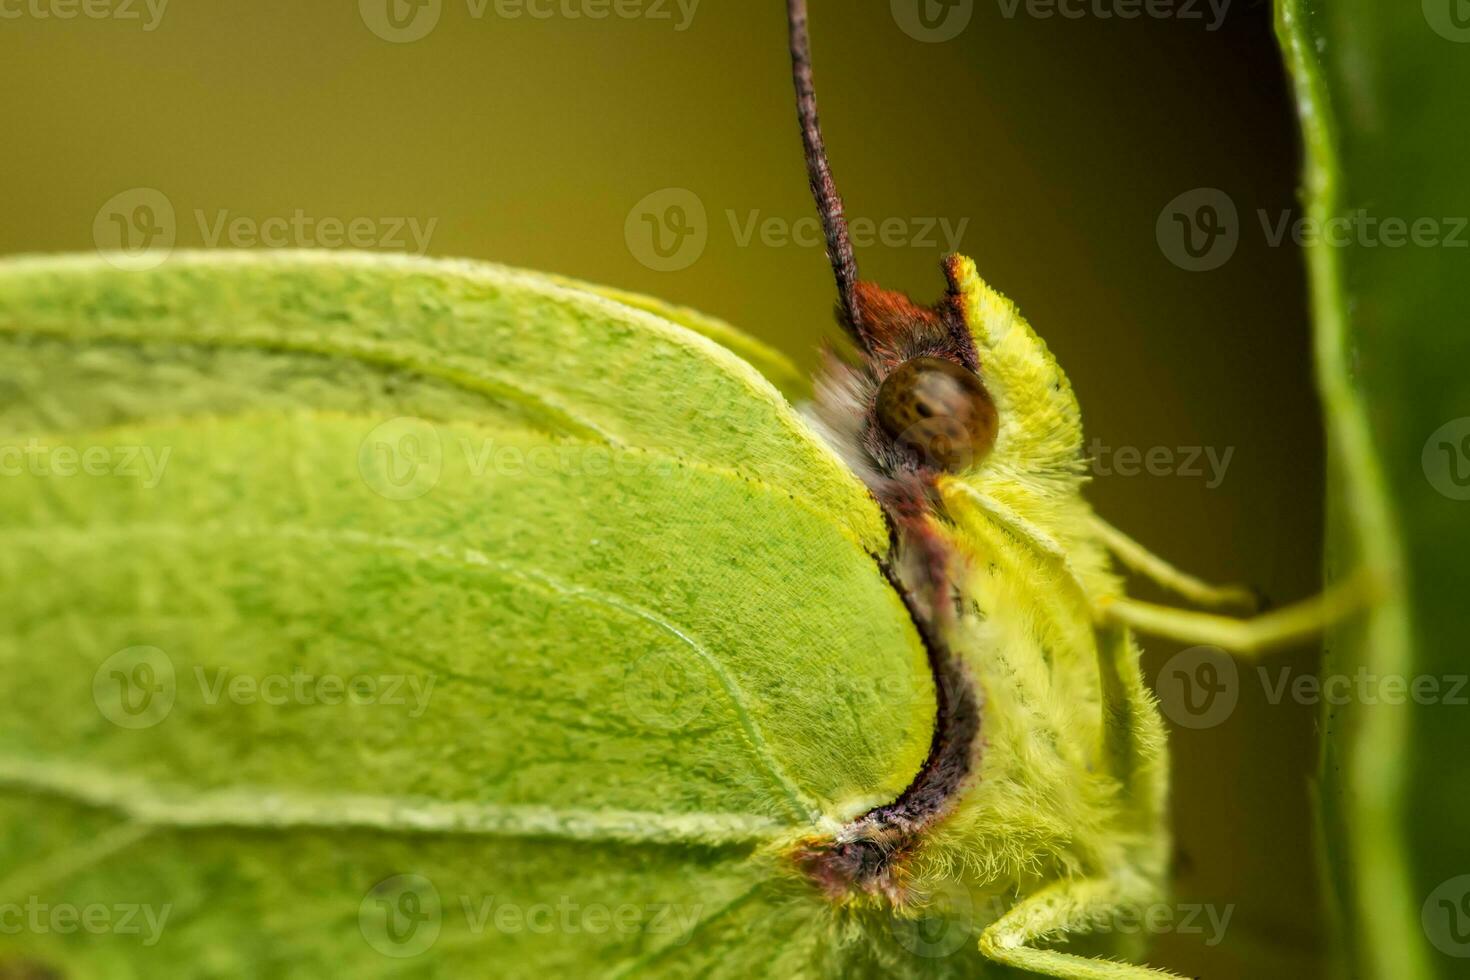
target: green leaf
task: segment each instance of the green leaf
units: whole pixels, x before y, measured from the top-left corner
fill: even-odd
[[[97,258],[19,259],[0,264],[0,582],[6,605],[0,652],[8,695],[0,730],[0,901],[34,916],[21,931],[0,930],[0,969],[49,968],[71,977],[218,976],[426,975],[575,976],[614,971],[786,975],[841,963],[840,935],[826,901],[789,870],[784,847],[900,794],[928,751],[935,701],[923,644],[878,565],[889,535],[872,499],[756,369],[698,333],[626,303],[530,274],[475,264],[336,255],[178,255],[151,272],[122,271]]]
[[[1328,573],[1342,576],[1359,564],[1375,570],[1389,584],[1389,598],[1362,621],[1332,632],[1324,659],[1324,675],[1371,679],[1364,694],[1324,708],[1321,789],[1328,880],[1339,912],[1345,973],[1401,979],[1462,976],[1470,947],[1470,839],[1464,832],[1470,785],[1464,748],[1470,740],[1470,714],[1465,706],[1465,638],[1470,632],[1463,573],[1470,535],[1470,294],[1465,290],[1470,192],[1463,168],[1470,142],[1463,121],[1470,91],[1470,29],[1456,0],[1385,4],[1364,0],[1285,0],[1278,6],[1278,32],[1296,83],[1307,151],[1307,218],[1319,228],[1339,231],[1307,249],[1317,324],[1317,356],[1330,444]],[[1391,694],[1387,683],[1403,684],[1410,694]]]

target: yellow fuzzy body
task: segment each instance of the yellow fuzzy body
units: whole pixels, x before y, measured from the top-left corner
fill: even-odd
[[[1010,302],[979,279],[969,259],[952,259],[949,270],[974,340],[984,381],[998,408],[1001,424],[994,449],[980,464],[961,474],[940,476],[937,530],[952,548],[962,611],[948,623],[946,640],[983,696],[983,718],[975,768],[948,815],[937,822],[911,868],[914,893],[921,896],[956,884],[997,912],[1042,887],[1063,880],[1105,879],[1117,883],[1125,900],[1145,904],[1161,897],[1168,844],[1164,820],[1167,756],[1161,719],[1139,676],[1137,650],[1127,633],[1100,632],[1094,621],[1094,600],[1121,590],[1106,550],[1091,527],[1092,510],[1080,493],[1086,478],[1080,413],[1069,383],[1045,345]]]

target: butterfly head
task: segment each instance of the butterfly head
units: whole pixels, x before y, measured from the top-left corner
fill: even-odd
[[[842,200],[835,186],[818,120],[805,1],[788,0],[793,79],[809,184],[821,219],[837,291],[838,318],[859,349],[857,361],[833,359],[818,384],[815,416],[828,437],[879,498],[891,505],[921,503],[946,478],[969,480],[986,471],[1012,478],[1017,486],[1049,493],[1057,477],[1075,489],[1081,431],[1071,388],[1042,343],[1007,300],[982,283],[971,260],[954,254],[943,260],[948,289],[938,302],[929,307],[859,278]]]
[[[856,358],[831,357],[817,387],[814,415],[832,443],[879,496],[909,496],[943,478],[983,481],[988,471],[1044,482],[1050,474],[1075,479],[1081,437],[1079,412],[1069,383],[1041,341],[1006,299],[982,282],[969,258],[950,256],[943,263],[948,289],[938,302],[927,306],[868,282],[855,283],[851,311],[838,314],[858,347]]]

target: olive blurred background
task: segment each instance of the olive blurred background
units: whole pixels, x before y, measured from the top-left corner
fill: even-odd
[[[206,4],[105,0],[8,0],[0,5],[1,253],[81,251],[173,233],[177,246],[335,245],[345,232],[373,248],[427,253],[494,260],[643,291],[724,317],[811,368],[831,327],[832,286],[812,224],[788,75],[783,4],[775,0],[391,0],[219,0]],[[1204,578],[1247,581],[1281,602],[1315,590],[1321,549],[1322,445],[1312,379],[1302,262],[1290,236],[1272,241],[1281,220],[1295,217],[1299,148],[1285,79],[1263,0],[1182,0],[1133,5],[1126,0],[980,0],[811,3],[818,90],[833,165],[852,217],[875,223],[858,256],[864,275],[928,301],[943,288],[937,260],[952,242],[1023,309],[1074,380],[1097,461],[1091,498],[1112,522]],[[1226,694],[1234,709],[1193,724],[1165,667],[1179,647],[1152,641],[1144,663],[1173,719],[1178,921],[1192,902],[1231,916],[1218,945],[1206,918],[1157,936],[1154,963],[1203,977],[1313,977],[1327,970],[1311,806],[1316,707],[1272,694],[1252,666]],[[1309,647],[1266,662],[1270,680],[1311,672],[1317,659]]]

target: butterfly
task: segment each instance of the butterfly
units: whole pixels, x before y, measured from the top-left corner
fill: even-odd
[[[23,257],[0,262],[0,520],[7,710],[0,719],[0,918],[42,924],[0,934],[0,971],[31,975],[225,974],[786,975],[972,975],[995,963],[1061,976],[1147,976],[1148,969],[1083,955],[1138,955],[1118,921],[1153,903],[1166,887],[1166,743],[1139,669],[1134,630],[1257,652],[1309,633],[1348,604],[1335,595],[1246,620],[1148,605],[1126,597],[1115,560],[1210,608],[1245,605],[1247,590],[1208,586],[1172,568],[1096,517],[1082,496],[1081,417],[1065,376],[1031,327],[964,257],[945,258],[946,295],[930,307],[859,280],[817,129],[804,4],[790,4],[801,127],[854,353],[829,359],[806,417],[782,394],[792,370],[779,354],[703,314],[581,283],[470,262],[309,252]]]
[[[1064,371],[1014,305],[980,277],[972,261],[956,254],[942,260],[946,293],[930,306],[861,279],[818,122],[806,0],[787,0],[793,76],[810,186],[822,221],[837,291],[837,318],[856,350],[852,358],[829,356],[811,407],[816,425],[882,505],[896,542],[887,568],[921,628],[941,696],[932,746],[923,768],[898,799],[874,808],[800,853],[799,863],[836,901],[873,902],[899,908],[954,884],[1009,905],[979,936],[979,949],[996,962],[1058,977],[1160,976],[1158,972],[1046,948],[1054,941],[1098,931],[1164,896],[1167,870],[1167,743],[1155,702],[1141,680],[1135,631],[1254,654],[1310,637],[1358,603],[1350,589],[1252,618],[1230,618],[1218,610],[1252,610],[1257,600],[1249,588],[1210,585],[1172,566],[1099,517],[1082,496],[1086,473],[1079,406]],[[1143,603],[1126,595],[1118,566],[1143,574],[1210,613]]]

